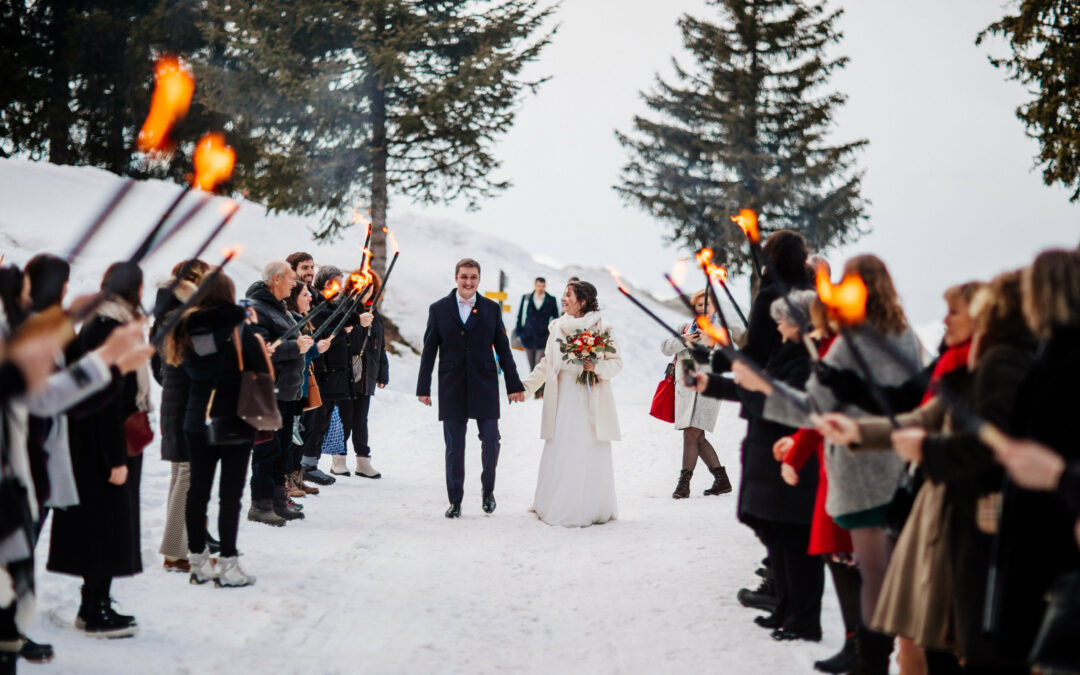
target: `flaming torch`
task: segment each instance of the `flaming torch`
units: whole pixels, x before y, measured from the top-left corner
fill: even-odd
[[[370,271],[370,251],[366,251],[365,266],[360,273],[355,273],[350,276],[354,291],[352,300],[346,303],[348,307],[343,313],[338,322],[330,333],[329,338],[334,339],[344,327],[351,315],[362,303],[362,299],[365,292],[372,282],[373,278]]]
[[[633,295],[624,284],[619,274],[614,268],[610,266],[606,268],[615,280],[621,293],[643,312],[667,331],[680,340],[684,340],[684,335],[679,331],[672,327],[663,320],[637,299]],[[701,362],[706,364],[708,357],[708,350],[703,345],[695,343],[694,348],[695,358]]]
[[[763,272],[760,261],[761,245],[761,234],[758,225],[758,218],[756,212],[751,209],[741,209],[737,216],[732,216],[731,220],[742,230],[750,245],[751,254],[756,272],[761,276]]]
[[[393,255],[381,285],[371,304],[372,312],[377,307],[398,259],[400,252],[399,247],[393,232],[385,229],[387,237],[387,243],[392,247]],[[360,352],[361,358],[365,352],[366,348],[371,336],[373,325],[367,328],[364,339],[361,346]]]
[[[224,269],[230,261],[241,253],[242,248],[239,244],[235,246],[224,250],[224,258],[219,265],[202,278],[196,291],[178,308],[172,312],[162,328],[156,332],[151,341],[155,347],[160,347],[165,339],[176,327],[187,310],[194,306],[204,297],[215,280],[223,274]]]

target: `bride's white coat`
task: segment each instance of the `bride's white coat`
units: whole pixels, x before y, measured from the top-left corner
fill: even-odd
[[[558,405],[560,372],[569,371],[576,375],[582,372],[582,366],[565,362],[557,340],[566,339],[581,330],[587,329],[595,333],[609,333],[617,352],[602,354],[596,364],[597,383],[591,387],[589,397],[589,417],[598,441],[621,441],[621,433],[611,381],[622,369],[623,365],[614,332],[610,324],[603,319],[599,312],[590,312],[580,317],[564,315],[550,324],[545,356],[523,383],[528,396],[533,394],[545,384],[541,430],[541,439],[552,440],[555,433],[555,422]]]

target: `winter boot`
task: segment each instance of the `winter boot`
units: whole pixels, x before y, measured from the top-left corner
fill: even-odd
[[[253,575],[249,575],[240,567],[238,555],[231,557],[224,557],[220,559],[220,567],[217,575],[214,580],[217,587],[241,587],[255,584],[256,579]]]
[[[182,558],[175,558],[171,556],[164,556],[164,569],[166,572],[189,573],[189,560]]]
[[[303,480],[325,486],[333,484],[336,480],[335,478],[319,470],[317,466],[302,467],[302,476]]]
[[[821,672],[838,674],[851,672],[858,669],[859,664],[857,642],[855,635],[851,635],[846,638],[843,646],[839,652],[830,658],[814,662],[814,668]]]
[[[858,662],[856,668],[849,672],[853,675],[888,675],[889,671],[891,653],[894,642],[894,637],[874,631],[860,625],[856,632]]]
[[[93,637],[110,639],[128,637],[134,635],[136,631],[133,617],[125,617],[111,611],[110,600],[106,598],[89,597],[84,587],[82,601],[75,622],[75,627]]]
[[[355,472],[357,476],[373,479],[377,479],[381,478],[381,473],[379,472],[372,466],[370,457],[358,456],[356,458],[356,468]]]
[[[671,496],[675,499],[682,499],[690,497],[690,482],[693,474],[693,470],[681,470],[679,479],[675,490]]]
[[[46,663],[52,661],[54,657],[54,650],[51,644],[47,644],[37,643],[24,635],[23,640],[23,644],[18,653],[20,657],[29,662],[34,663]]]
[[[0,675],[15,675],[16,671],[16,665],[19,655],[17,651],[6,649],[0,649]]]
[[[704,491],[705,496],[725,494],[732,491],[732,486],[729,480],[724,467],[720,466],[709,470],[714,477],[714,482],[712,486]]]
[[[332,455],[332,463],[330,473],[334,475],[346,476],[346,477],[351,475],[347,468],[345,455]]]
[[[306,497],[306,492],[298,485],[299,477],[299,470],[286,475],[286,482],[287,494],[290,499]]]
[[[257,500],[253,499],[247,515],[249,521],[259,522],[278,527],[286,525],[286,520],[276,513],[273,506],[272,500],[266,499]]]
[[[778,601],[773,583],[767,580],[763,580],[755,592],[745,588],[740,589],[737,594],[737,599],[743,606],[769,612],[775,612],[778,605]]]
[[[288,521],[291,520],[304,519],[304,514],[294,509],[289,506],[285,486],[275,486],[272,507],[274,513]]]
[[[316,495],[320,493],[319,488],[305,484],[304,471],[298,470],[294,472],[294,482],[297,488],[301,490],[306,494],[312,494]]]
[[[193,553],[189,554],[190,573],[189,583],[200,585],[212,580],[216,579],[218,573],[215,569],[211,559],[208,547],[202,553],[196,554]]]

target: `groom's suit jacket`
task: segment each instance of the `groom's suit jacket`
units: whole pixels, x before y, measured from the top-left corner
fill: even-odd
[[[503,369],[507,392],[514,393],[524,390],[516,369],[502,317],[501,305],[477,294],[475,306],[465,324],[461,323],[456,290],[430,306],[416,391],[417,396],[430,396],[432,372],[438,355],[438,392],[439,420],[498,419],[500,415],[500,397],[497,370],[494,354],[498,355],[499,363]]]

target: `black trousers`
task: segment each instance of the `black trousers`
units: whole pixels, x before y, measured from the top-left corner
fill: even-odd
[[[465,444],[468,419],[461,420],[447,420],[443,421],[446,450],[446,476],[448,497],[451,503],[460,503],[463,499],[465,471]],[[482,488],[484,492],[494,492],[496,471],[500,447],[500,437],[497,419],[476,420],[482,452]]]
[[[236,545],[241,508],[241,502],[251,449],[247,446],[209,446],[205,433],[186,432],[190,459],[190,485],[187,496],[185,516],[189,550],[193,553],[200,553],[206,549],[205,525],[212,488],[217,466],[220,462],[218,527],[222,557],[233,557],[238,554]]]
[[[339,413],[343,424],[344,436],[346,445],[351,437],[355,455],[361,457],[370,457],[368,422],[371,396],[362,395],[348,401],[338,401]]]
[[[810,535],[810,525],[759,520],[755,524],[755,530],[767,548],[774,576],[779,603],[777,612],[783,620],[783,629],[804,634],[821,634],[820,618],[822,598],[824,587],[824,562],[821,556],[807,554]]]
[[[275,432],[272,440],[254,446],[252,458],[251,494],[253,500],[272,499],[275,487],[285,486],[285,480],[288,448],[291,444],[293,418],[298,404],[294,401],[288,402],[277,401],[282,420],[283,426]]]
[[[317,466],[324,437],[329,427],[330,418],[333,408],[333,402],[324,401],[322,406],[303,413],[302,421],[303,427],[302,436],[304,443],[300,449],[301,461],[302,466],[313,467]]]

